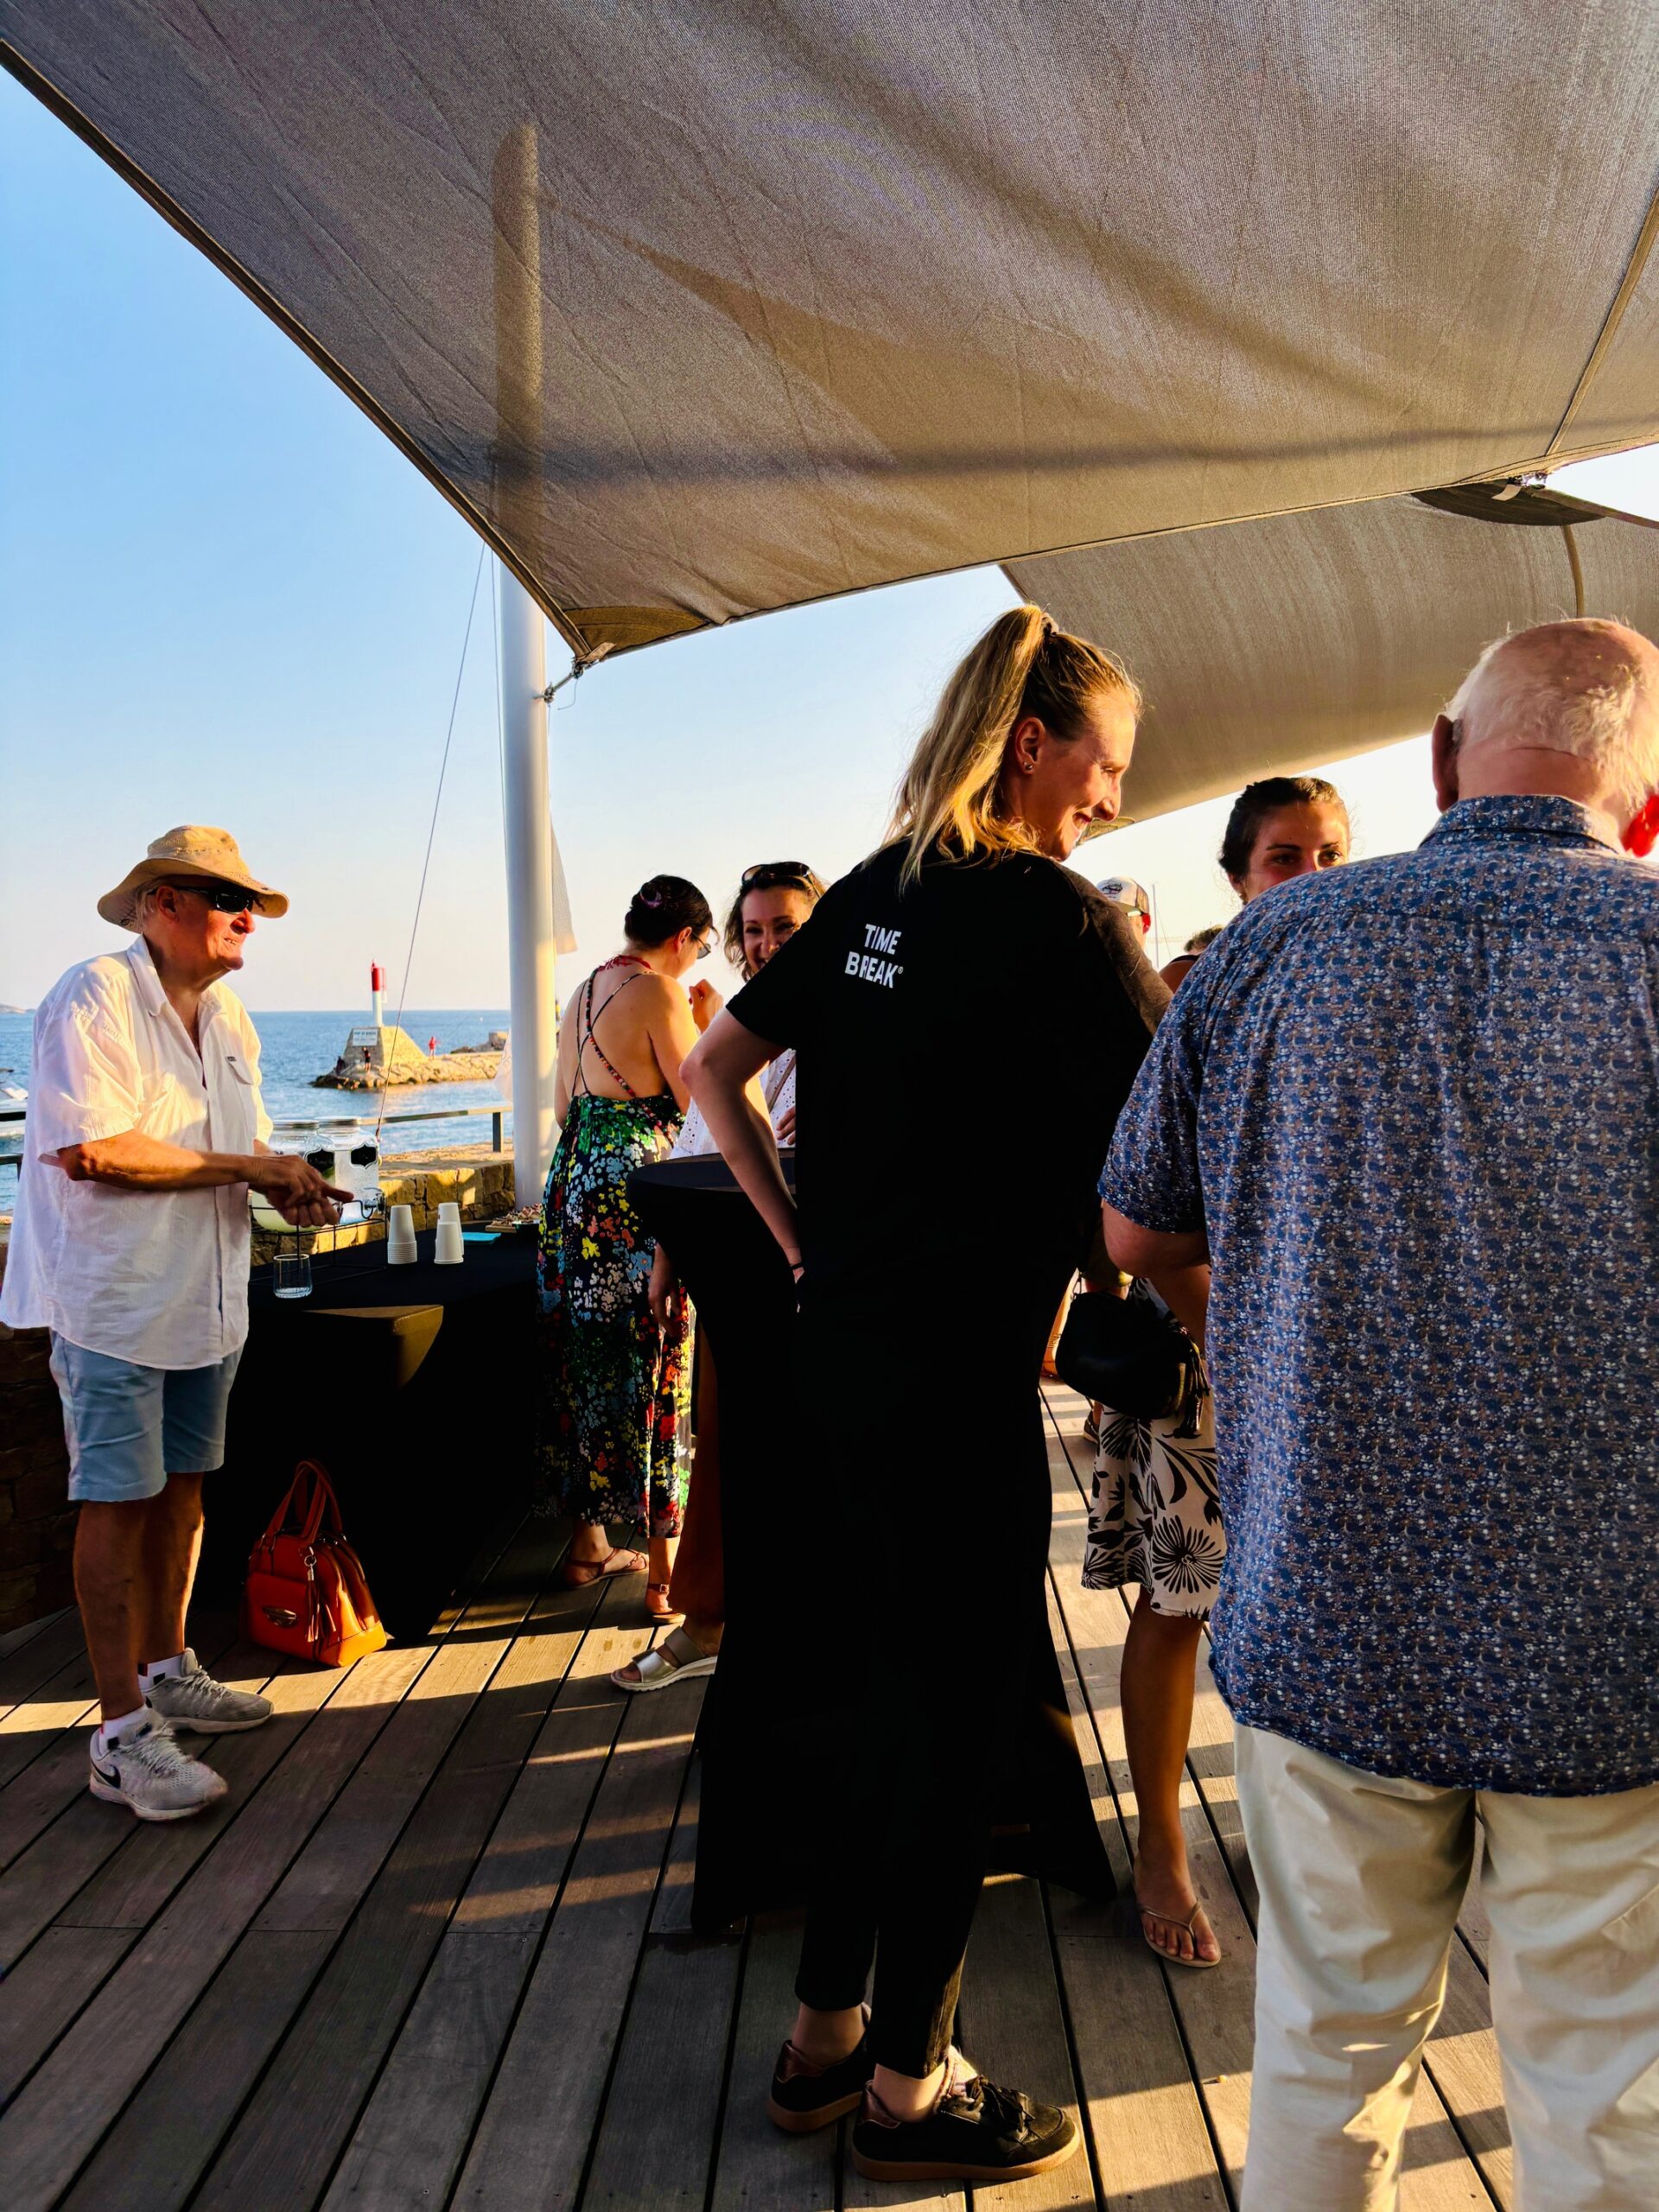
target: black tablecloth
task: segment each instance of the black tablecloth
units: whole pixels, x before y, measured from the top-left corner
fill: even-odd
[[[277,1300],[268,1268],[254,1270],[250,1287],[250,1336],[231,1398],[225,1470],[210,1482],[201,1580],[203,1592],[223,1599],[238,1589],[250,1549],[304,1456],[318,1459],[335,1482],[346,1524],[389,1630],[404,1638],[423,1635],[494,1519],[529,1490],[535,1367],[535,1243],[529,1235],[466,1243],[461,1266],[435,1266],[433,1231],[419,1236],[416,1262],[391,1267],[382,1242],[313,1255],[314,1292],[305,1300]]]
[[[858,1389],[856,1373],[798,1374],[794,1282],[775,1242],[720,1158],[669,1161],[635,1172],[629,1189],[646,1228],[668,1249],[713,1349],[718,1376],[727,1623],[719,1667],[710,1684],[697,1739],[703,1758],[693,1924],[711,1931],[747,1913],[805,1902],[812,1839],[823,1827],[824,1800],[851,1735],[853,1668],[837,1627],[848,1610],[836,1598],[858,1565],[844,1557],[818,1486],[826,1478],[810,1447],[818,1394]],[[1095,1825],[1053,1649],[1045,1630],[1033,1662],[1029,1709],[996,1802],[996,1865],[1051,1876],[1089,1894],[1110,1896],[1112,1878]],[[950,1640],[975,1632],[973,1622],[950,1617],[947,1595],[930,1584],[927,1528],[889,1529],[880,1539],[914,1551],[916,1605],[939,1608],[940,1694],[948,1696]],[[940,1453],[939,1512],[948,1511],[948,1456]],[[917,1390],[940,1395],[940,1376],[918,1374]]]

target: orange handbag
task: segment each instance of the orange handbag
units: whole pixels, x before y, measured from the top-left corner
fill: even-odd
[[[356,1554],[344,1536],[336,1496],[323,1468],[314,1460],[301,1461],[289,1491],[251,1554],[243,1610],[245,1634],[258,1644],[326,1666],[342,1667],[385,1645],[388,1640]]]

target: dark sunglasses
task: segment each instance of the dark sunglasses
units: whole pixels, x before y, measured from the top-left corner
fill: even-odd
[[[745,870],[741,879],[741,887],[744,890],[753,887],[770,888],[785,882],[804,882],[810,879],[813,872],[807,863],[786,861],[782,862],[757,864]]]
[[[263,902],[257,894],[238,886],[204,884],[199,880],[170,881],[168,887],[181,892],[188,892],[202,899],[213,911],[226,914],[234,914],[245,911],[264,913]]]

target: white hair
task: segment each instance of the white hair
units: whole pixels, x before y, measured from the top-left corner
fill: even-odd
[[[1488,745],[1564,753],[1585,760],[1600,772],[1609,807],[1626,822],[1659,787],[1659,657],[1631,649],[1631,633],[1610,622],[1580,620],[1511,634],[1488,645],[1445,709],[1456,726],[1460,751]]]

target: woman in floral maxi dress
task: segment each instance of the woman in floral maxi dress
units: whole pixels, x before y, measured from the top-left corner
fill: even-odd
[[[640,888],[626,918],[626,951],[594,971],[580,988],[561,1026],[556,1103],[563,1125],[546,1185],[538,1268],[542,1307],[541,1507],[575,1523],[563,1578],[573,1586],[648,1567],[640,1552],[613,1545],[611,1531],[646,1536],[650,1545],[647,1611],[667,1617],[667,1586],[685,1501],[690,1362],[688,1313],[683,1294],[671,1302],[664,1325],[652,1314],[649,1294],[654,1245],[640,1226],[626,1191],[632,1172],[668,1154],[687,1101],[679,1065],[721,1001],[707,983],[683,989],[681,980],[713,945],[713,918],[703,895],[683,879],[661,875]]]

